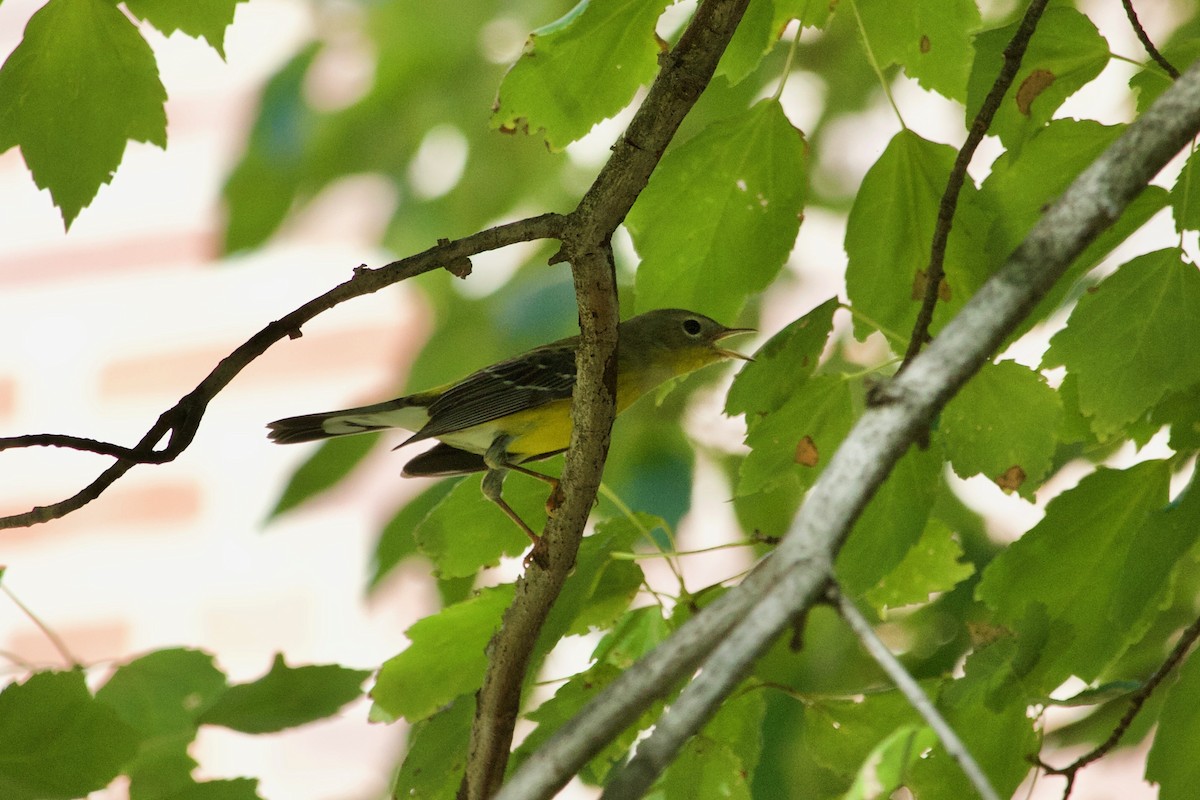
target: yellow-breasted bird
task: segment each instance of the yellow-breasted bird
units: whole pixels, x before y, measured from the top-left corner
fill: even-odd
[[[268,424],[270,440],[287,444],[392,428],[415,432],[398,447],[432,438],[440,443],[409,461],[403,469],[403,476],[445,476],[485,471],[481,490],[537,544],[539,538],[502,497],[502,483],[508,470],[519,471],[557,487],[557,480],[519,465],[560,453],[567,448],[571,432],[570,403],[576,380],[576,351],[580,337],[573,335],[479,370],[458,381],[434,389],[367,406],[281,419]],[[617,414],[641,396],[671,378],[678,377],[725,358],[750,358],[717,345],[725,338],[754,329],[726,327],[701,314],[679,309],[659,309],[636,316],[618,324]]]

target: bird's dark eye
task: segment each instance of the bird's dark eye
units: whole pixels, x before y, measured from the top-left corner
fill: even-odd
[[[700,333],[702,327],[699,321],[693,318],[688,318],[683,323],[683,328],[686,333],[691,336],[695,336]]]

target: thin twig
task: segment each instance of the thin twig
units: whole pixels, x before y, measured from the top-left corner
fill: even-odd
[[[6,584],[0,582],[0,588],[9,598],[47,638],[67,663],[72,667],[77,669],[83,667],[82,663],[73,655],[63,639],[51,628],[46,624],[8,588]]]
[[[983,800],[1000,800],[999,796],[986,775],[957,734],[941,715],[916,681],[879,638],[871,625],[854,604],[835,585],[829,592],[843,618],[859,638],[866,650],[888,675],[896,686],[939,738],[948,755],[957,762]]]
[[[1023,242],[942,331],[938,338],[881,392],[884,401],[870,407],[856,423],[815,483],[783,541],[743,582],[700,610],[660,646],[622,673],[536,751],[510,777],[495,800],[548,800],[614,737],[643,715],[645,709],[703,666],[657,723],[663,726],[689,695],[709,692],[706,656],[738,630],[754,629],[759,637],[776,637],[820,594],[830,563],[867,502],[935,414],[1021,322],[1084,249],[1115,221],[1148,182],[1200,131],[1200,66],[1198,62],[1170,87],[1101,154],[1042,215]],[[756,641],[741,656],[751,662],[759,651]]]
[[[97,498],[112,484],[137,464],[161,464],[174,460],[191,444],[209,403],[246,367],[278,340],[300,337],[302,326],[320,314],[344,302],[426,272],[447,266],[461,272],[468,257],[521,242],[559,237],[566,219],[559,214],[544,214],[482,231],[454,241],[443,240],[428,250],[391,263],[377,269],[357,268],[352,278],[265,327],[223,359],[201,383],[161,416],[133,448],[77,437],[43,434],[0,439],[0,450],[24,447],[53,445],[112,456],[117,459],[95,481],[68,499],[22,513],[0,518],[0,529],[29,526],[65,516]],[[165,437],[167,445],[157,449]]]
[[[1197,618],[1184,632],[1165,660],[1139,689],[1130,695],[1128,708],[1106,740],[1089,752],[1081,756],[1065,767],[1054,767],[1036,758],[1034,762],[1048,774],[1063,775],[1068,779],[1064,798],[1068,797],[1078,772],[1083,768],[1103,757],[1117,745],[1147,701],[1153,693],[1185,656],[1200,636],[1200,618]]]
[[[1121,0],[1128,18],[1134,31],[1147,53],[1174,81],[1181,77],[1178,71],[1161,53],[1156,47],[1141,24],[1133,5],[1132,0]]]
[[[946,250],[959,195],[967,176],[967,168],[1019,70],[1026,50],[1049,0],[1032,0],[1012,39],[1003,52],[1004,62],[992,87],[971,124],[966,140],[958,152],[939,206],[938,215],[932,240],[930,260],[926,272],[925,292],[904,357],[899,370],[903,371],[916,356],[929,338],[929,332],[939,295],[939,289],[944,276],[944,266]]]

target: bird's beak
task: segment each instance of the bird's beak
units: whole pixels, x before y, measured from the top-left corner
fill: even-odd
[[[753,328],[731,328],[723,330],[715,339],[714,342],[737,335],[758,332]],[[730,350],[718,347],[715,347],[716,351],[724,357],[738,359],[750,362],[755,361],[752,357]]]

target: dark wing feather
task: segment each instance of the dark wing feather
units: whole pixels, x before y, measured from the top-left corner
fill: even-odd
[[[571,396],[576,379],[575,342],[568,340],[539,348],[517,357],[478,371],[446,390],[428,408],[429,422],[405,444],[462,430]]]

